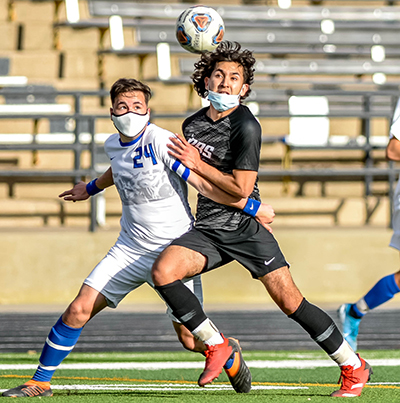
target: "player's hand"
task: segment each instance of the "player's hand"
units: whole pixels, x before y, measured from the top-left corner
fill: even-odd
[[[258,222],[262,225],[271,233],[273,232],[272,229],[269,224],[271,224],[272,223],[275,216],[275,213],[271,205],[266,204],[262,202],[259,208],[255,217]]]
[[[168,153],[173,157],[181,161],[181,163],[190,169],[194,170],[198,167],[201,162],[199,151],[197,149],[187,142],[187,140],[181,136],[176,135],[176,137],[170,137],[172,144],[167,144],[169,149]]]
[[[64,192],[59,195],[60,198],[64,198],[64,200],[69,201],[79,201],[86,200],[91,196],[87,193],[86,188],[86,183],[82,181],[81,181],[75,185],[72,189],[64,191]]]

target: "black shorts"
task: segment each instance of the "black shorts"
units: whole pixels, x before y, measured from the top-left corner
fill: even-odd
[[[254,219],[248,219],[240,228],[234,231],[201,229],[194,228],[171,243],[171,245],[178,245],[199,252],[207,258],[206,266],[203,270],[202,273],[212,270],[235,260],[244,266],[251,274],[253,278],[257,278],[262,277],[266,274],[284,266],[289,266],[278,244],[273,235]]]

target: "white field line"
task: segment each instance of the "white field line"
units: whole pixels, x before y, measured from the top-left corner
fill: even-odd
[[[116,370],[120,369],[129,370],[150,370],[173,369],[202,369],[204,366],[204,362],[124,362],[120,363],[89,363],[61,364],[59,369],[72,370],[93,370],[97,369],[108,370]],[[287,368],[300,369],[336,366],[335,362],[328,360],[283,360],[279,361],[263,360],[246,361],[249,368]],[[0,370],[36,370],[37,364],[0,364]],[[400,359],[373,359],[368,361],[371,366],[400,366]]]
[[[222,390],[230,390],[233,388],[229,385],[208,385],[204,388],[200,388],[196,385],[176,384],[152,384],[122,385],[114,384],[116,385],[60,385],[52,386],[52,389],[65,390],[70,390],[74,389],[81,390],[133,390],[178,390],[187,391],[192,390],[197,391],[206,389],[215,391]],[[292,386],[271,386],[253,385],[252,389],[264,390],[269,389],[308,389],[308,387]]]
[[[98,391],[102,390],[131,391],[195,391],[201,392],[208,391],[221,391],[232,390],[231,385],[207,385],[204,389],[194,385],[176,384],[146,384],[126,385],[122,384],[94,385],[76,384],[78,385],[51,385],[52,390],[87,390]],[[253,385],[251,390],[271,390],[275,389],[280,390],[288,390],[309,389],[307,386],[271,386]],[[0,393],[4,392],[7,389],[0,389]]]
[[[224,391],[232,389],[230,385],[208,385],[204,388],[188,384],[166,383],[158,383],[156,384],[147,383],[143,384],[102,384],[90,385],[86,384],[66,385],[53,385],[51,386],[53,390],[84,390],[99,391],[103,390],[114,391],[172,391],[195,391],[202,392],[207,390],[210,391]],[[310,389],[306,386],[293,386],[271,385],[252,385],[252,390],[289,390]],[[385,382],[383,383],[369,383],[369,385],[398,385],[400,382]],[[4,392],[7,389],[0,389],[0,393]]]

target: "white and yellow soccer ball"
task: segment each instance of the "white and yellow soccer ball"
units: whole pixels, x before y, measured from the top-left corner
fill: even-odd
[[[176,36],[179,43],[184,49],[194,53],[201,53],[205,51],[213,51],[223,39],[225,29],[223,20],[217,11],[210,7],[204,6],[194,6],[183,11],[176,21]]]

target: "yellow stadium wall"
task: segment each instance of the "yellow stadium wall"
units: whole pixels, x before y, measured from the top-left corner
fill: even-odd
[[[32,231],[19,232],[9,231],[0,233],[0,240],[2,247],[0,253],[0,275],[2,287],[0,293],[0,310],[19,309],[62,309],[76,294],[84,278],[105,254],[118,235],[116,231],[92,233],[81,231]],[[307,298],[316,304],[336,306],[340,302],[351,301],[359,297],[381,277],[398,269],[399,263],[398,253],[387,246],[392,232],[384,228],[365,228],[345,229],[335,228],[333,229],[276,229],[275,234],[288,260],[292,266],[291,270],[297,284]],[[230,308],[240,308],[245,309],[274,307],[273,303],[264,290],[260,282],[251,279],[247,271],[237,264],[232,264],[202,276],[207,309]],[[164,309],[163,304],[153,290],[146,285],[129,295],[121,305],[121,309]],[[395,298],[392,304],[397,304]]]

